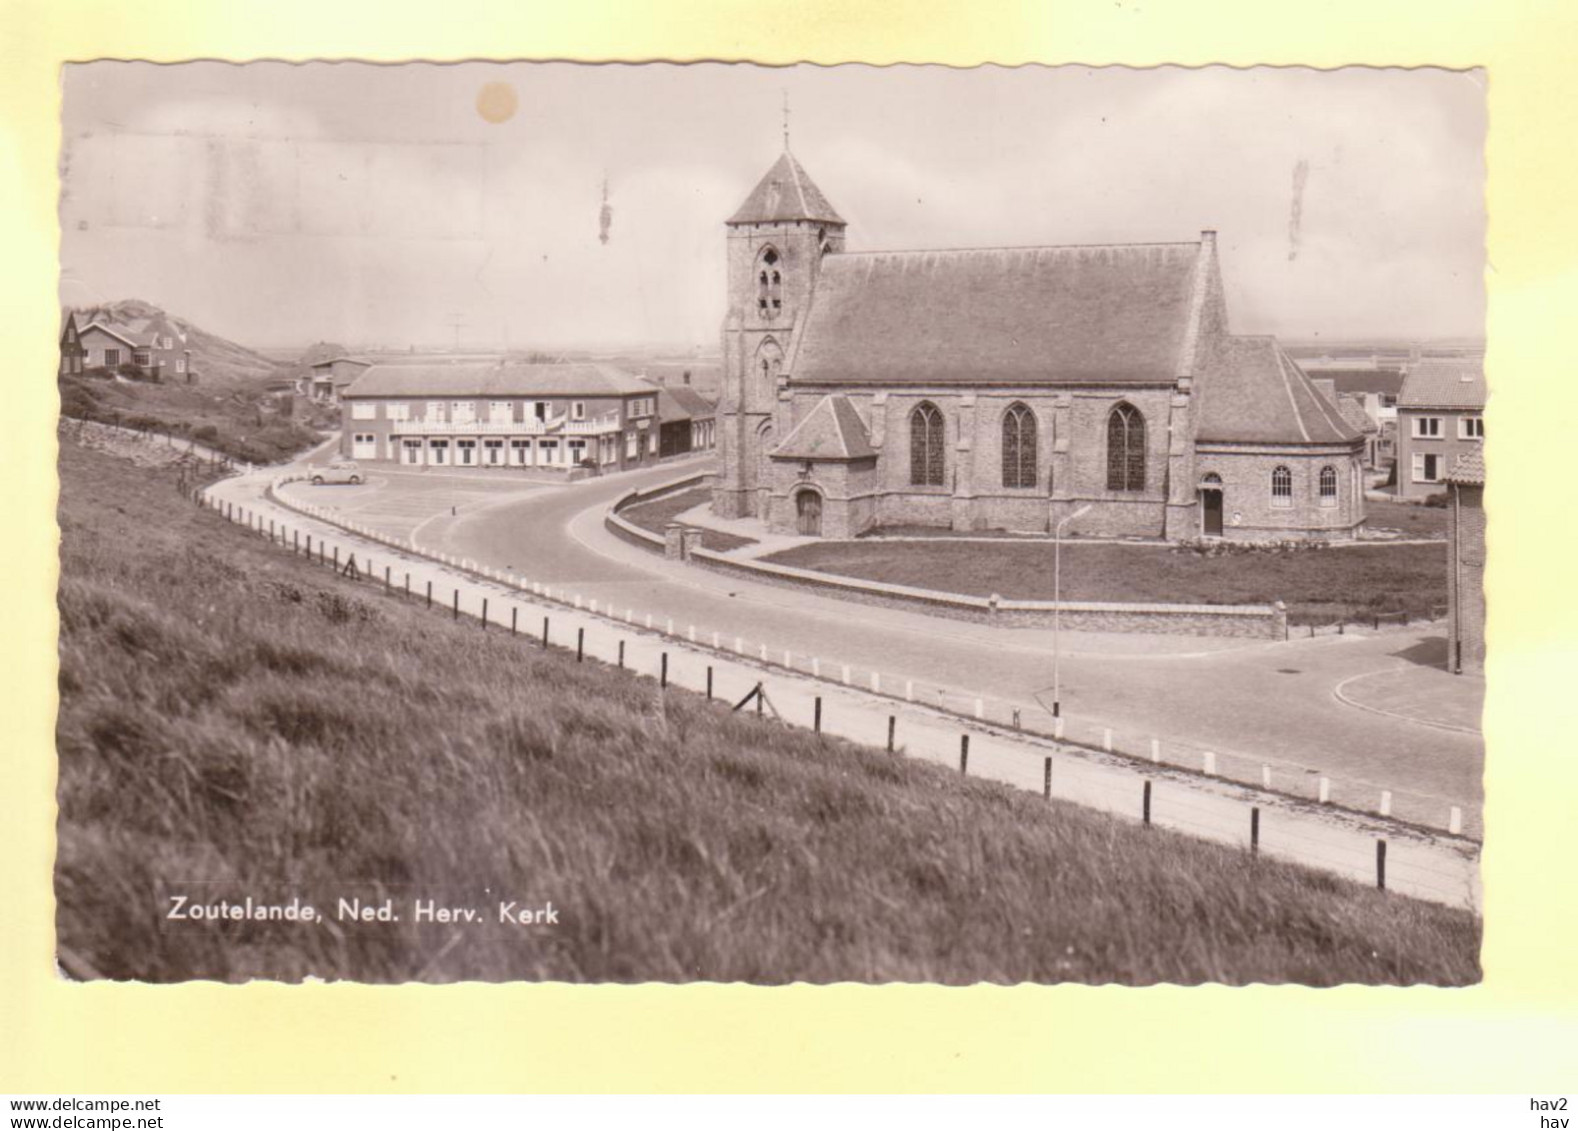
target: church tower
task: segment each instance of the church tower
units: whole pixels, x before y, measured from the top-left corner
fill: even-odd
[[[726,224],[727,304],[722,333],[723,375],[718,417],[719,472],[713,498],[714,511],[724,517],[761,517],[766,500],[768,451],[783,437],[774,435],[773,417],[781,374],[795,334],[806,314],[823,256],[843,251],[846,225],[786,146],[783,153]]]

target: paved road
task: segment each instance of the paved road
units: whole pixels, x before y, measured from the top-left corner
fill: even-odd
[[[1247,842],[1250,805],[1262,809],[1260,850],[1373,883],[1377,837],[1388,841],[1387,884],[1392,890],[1478,910],[1480,902],[1477,849],[1465,841],[1434,836],[1310,804],[1288,801],[1197,776],[1136,767],[1121,759],[1065,749],[1027,737],[984,730],[920,706],[910,706],[851,687],[797,678],[750,661],[687,646],[683,637],[643,631],[644,612],[632,626],[621,614],[613,618],[542,601],[519,582],[507,585],[406,553],[396,546],[376,542],[269,501],[264,495],[268,473],[220,482],[209,493],[235,507],[233,517],[264,533],[277,529],[283,553],[305,533],[321,556],[347,562],[354,551],[366,571],[363,583],[378,585],[388,569],[395,586],[448,595],[461,616],[479,617],[492,601],[489,621],[505,631],[523,607],[533,634],[522,637],[521,647],[536,647],[538,617],[551,616],[554,642],[562,646],[583,631],[587,654],[652,675],[667,671],[670,683],[732,699],[763,679],[783,717],[805,725],[813,715],[813,696],[822,699],[825,730],[880,747],[896,722],[900,753],[954,764],[962,730],[974,731],[969,772],[1040,791],[1050,766],[1053,796],[1137,820],[1140,814],[1142,777],[1152,782],[1153,819],[1159,824],[1232,845]],[[614,560],[598,567],[611,574],[574,590],[609,584],[630,595],[655,583],[635,565]],[[307,495],[316,506],[328,507],[337,494],[349,505],[376,512],[371,491],[361,496],[328,488]],[[575,536],[579,515],[563,527],[536,526],[534,545],[561,545]],[[464,512],[435,521],[460,541],[468,521]],[[504,499],[479,504],[513,516],[524,501]],[[528,513],[540,518],[539,508],[562,491],[541,489]],[[575,578],[556,576],[555,595],[574,600],[558,586]],[[654,595],[676,597],[659,577]]]
[[[612,537],[602,526],[601,509],[621,493],[706,467],[697,461],[567,486],[495,481],[482,475],[450,484],[435,477],[393,472],[361,497],[352,489],[319,489],[318,502],[344,506],[374,527],[417,536],[422,544],[579,592],[590,601],[648,611],[697,627],[705,640],[714,631],[767,645],[775,659],[783,652],[882,673],[885,688],[902,681],[1004,699],[1036,713],[1051,682],[1051,632],[998,628],[849,603],[669,563]],[[1431,654],[1431,632],[1387,631],[1272,643],[1064,632],[1062,701],[1075,726],[1111,726],[1130,749],[1154,735],[1218,752],[1219,758],[1271,764],[1277,787],[1300,777],[1308,787],[1317,772],[1332,777],[1339,801],[1362,805],[1384,788],[1399,793],[1395,811],[1404,816],[1403,794],[1422,805],[1463,805],[1472,832],[1481,796],[1482,738],[1354,709],[1332,694],[1339,683],[1357,674],[1420,663]]]

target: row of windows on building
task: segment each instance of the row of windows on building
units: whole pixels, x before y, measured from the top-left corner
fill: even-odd
[[[1422,439],[1441,438],[1444,434],[1442,417],[1414,417],[1412,433],[1413,437]],[[1457,419],[1459,439],[1484,439],[1484,424],[1482,416],[1462,416]]]
[[[115,347],[106,347],[101,352],[102,360],[96,363],[94,359],[94,351],[90,349],[85,350],[86,363],[90,368],[100,364],[105,368],[114,368],[122,364],[126,359],[127,352]],[[131,350],[130,355],[130,363],[142,368],[150,368],[153,363],[151,350]],[[185,372],[185,358],[175,358],[174,363],[176,373]]]
[[[402,463],[467,466],[575,466],[590,457],[588,440],[569,439],[562,445],[558,439],[512,439],[507,443],[502,439],[486,439],[479,441],[463,439],[400,439],[390,437],[388,458],[400,458]],[[352,439],[352,458],[378,459],[378,436],[374,433],[354,433]],[[605,465],[618,459],[618,436],[606,436],[598,440],[597,460]],[[624,436],[625,460],[636,460],[642,455],[642,433],[628,431]],[[657,434],[650,434],[647,443],[647,454],[656,454],[658,450]]]
[[[1106,484],[1109,491],[1136,492],[1145,490],[1146,464],[1145,421],[1137,408],[1125,402],[1114,407],[1108,415]],[[1038,483],[1038,424],[1030,407],[1016,401],[1004,412],[1001,429],[1002,486],[1011,489],[1035,488]],[[910,413],[910,482],[917,486],[942,486],[944,482],[945,431],[943,413],[930,402],[921,402]],[[1271,473],[1271,501],[1274,506],[1292,506],[1293,478],[1291,468],[1279,464]],[[1336,505],[1338,489],[1337,468],[1327,465],[1317,474],[1321,505]]]
[[[554,401],[490,401],[486,420],[495,423],[518,423],[532,420],[545,421],[551,418]],[[422,419],[434,422],[473,423],[478,420],[478,401],[428,401]],[[378,420],[380,402],[356,399],[352,404],[352,420]],[[392,421],[412,420],[409,401],[383,402],[383,418]],[[628,415],[632,418],[649,417],[655,414],[656,398],[642,398],[628,402]],[[568,404],[568,418],[573,421],[587,420],[587,402],[573,401]],[[617,414],[609,411],[604,418],[615,419]]]
[[[1145,422],[1139,411],[1127,402],[1119,404],[1109,413],[1107,429],[1107,490],[1143,492],[1146,478]],[[1017,401],[1005,411],[1002,421],[1002,483],[1005,488],[1022,489],[1038,486],[1038,425],[1032,409]],[[945,427],[942,413],[932,402],[921,402],[910,413],[910,482],[917,486],[943,486],[945,470]]]

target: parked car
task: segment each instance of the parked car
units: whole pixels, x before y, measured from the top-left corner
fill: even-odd
[[[315,485],[322,485],[326,483],[350,484],[357,485],[364,481],[363,473],[358,463],[348,460],[335,460],[323,468],[314,468],[311,474],[311,482]]]

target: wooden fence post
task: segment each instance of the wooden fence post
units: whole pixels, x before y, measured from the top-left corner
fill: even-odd
[[[1386,890],[1386,871],[1387,841],[1383,838],[1376,841],[1376,886],[1378,890]]]
[[[713,690],[714,670],[712,665],[707,665],[706,688],[706,696],[709,701],[713,698]]]
[[[488,621],[488,606],[489,602],[488,598],[484,596],[482,603],[481,628],[485,631]]]
[[[822,696],[816,696],[814,702],[814,733],[820,734],[822,722]]]
[[[512,637],[518,634],[518,607],[511,607],[511,618],[510,629]]]
[[[546,649],[549,645],[550,635],[550,618],[545,615],[543,619],[542,636],[542,647]]]
[[[959,771],[962,775],[967,773],[969,746],[969,734],[961,735],[960,750]]]
[[[1052,778],[1053,768],[1051,755],[1046,755],[1044,759],[1043,786],[1043,793],[1044,799],[1051,800]]]
[[[585,631],[584,627],[578,627],[577,632],[577,662],[583,662],[584,656],[584,635]]]
[[[896,716],[890,714],[888,717],[887,738],[887,752],[892,753],[895,749]]]
[[[1258,807],[1251,807],[1250,846],[1252,854],[1257,854],[1259,847],[1260,821],[1260,811]]]
[[[618,641],[617,654],[617,667],[622,670],[625,663],[625,641],[622,639]]]
[[[1152,782],[1148,779],[1144,781],[1143,789],[1142,812],[1143,824],[1147,826],[1151,825],[1151,816]]]
[[[660,676],[660,688],[666,688],[668,680],[668,652],[661,653]]]
[[[432,604],[432,582],[430,579],[426,585],[426,607],[431,610]]]

